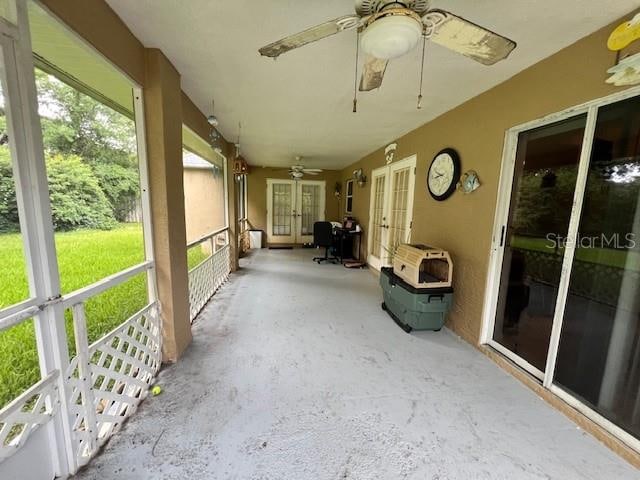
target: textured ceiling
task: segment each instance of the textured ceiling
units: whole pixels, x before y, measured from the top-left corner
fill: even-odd
[[[258,56],[258,48],[280,38],[333,18],[353,12],[354,2],[350,0],[301,1],[297,0],[240,0],[222,1],[200,0],[106,0],[145,45],[162,49],[181,73],[183,89],[204,113],[210,113],[212,97],[216,100],[216,114],[221,121],[220,130],[228,140],[235,141],[238,134],[238,122],[242,122],[242,152],[252,165],[285,166],[293,164],[296,155],[302,155],[307,167],[341,168],[510,77],[522,70],[629,12],[638,5],[637,0],[516,0],[435,0],[432,6],[448,10],[514,39],[519,46],[507,60],[492,67],[485,67],[434,44],[428,45],[423,110],[417,111],[416,104],[419,75],[419,49],[391,63],[380,91],[359,94],[358,114],[352,113],[356,32],[348,31],[284,55],[276,61]]]

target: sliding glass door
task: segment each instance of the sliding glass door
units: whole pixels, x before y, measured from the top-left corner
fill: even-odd
[[[580,399],[592,408],[636,437],[640,438],[640,162],[640,97],[631,99],[601,108],[598,114],[583,203],[577,246],[572,265],[566,304],[564,311],[554,381],[560,387]]]
[[[640,98],[640,88],[590,103],[561,114],[512,129],[508,132],[495,228],[485,315],[485,342],[540,379],[543,385],[635,448],[640,448]]]
[[[567,238],[568,230],[587,115],[581,115],[576,117],[519,134],[511,205],[507,224],[503,232],[504,256],[501,273],[499,302],[494,329],[494,340],[529,363],[540,378],[545,368],[562,269],[563,251],[555,239]]]

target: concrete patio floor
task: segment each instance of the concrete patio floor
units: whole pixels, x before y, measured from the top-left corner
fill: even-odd
[[[294,480],[347,479],[580,479],[608,480],[638,478],[638,472],[481,354],[448,331],[405,334],[380,308],[380,293],[375,276],[364,270],[349,270],[337,265],[317,265],[310,260],[315,250],[261,250],[243,261],[243,270],[233,276],[195,322],[193,343],[179,364],[163,368],[158,380],[165,392],[144,402],[139,411],[77,479],[290,479]]]

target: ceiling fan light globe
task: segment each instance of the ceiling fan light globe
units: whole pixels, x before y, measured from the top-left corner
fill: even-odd
[[[422,35],[422,24],[416,20],[408,16],[400,15],[395,15],[381,18],[372,23],[362,34],[361,39],[361,47],[368,54],[380,59],[387,60],[399,57],[404,55],[416,47]]]

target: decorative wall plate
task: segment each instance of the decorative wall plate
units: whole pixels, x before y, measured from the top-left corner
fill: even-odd
[[[469,170],[463,174],[459,182],[458,183],[458,187],[463,193],[467,194],[471,193],[477,189],[480,185],[479,178],[477,172],[473,170]]]

